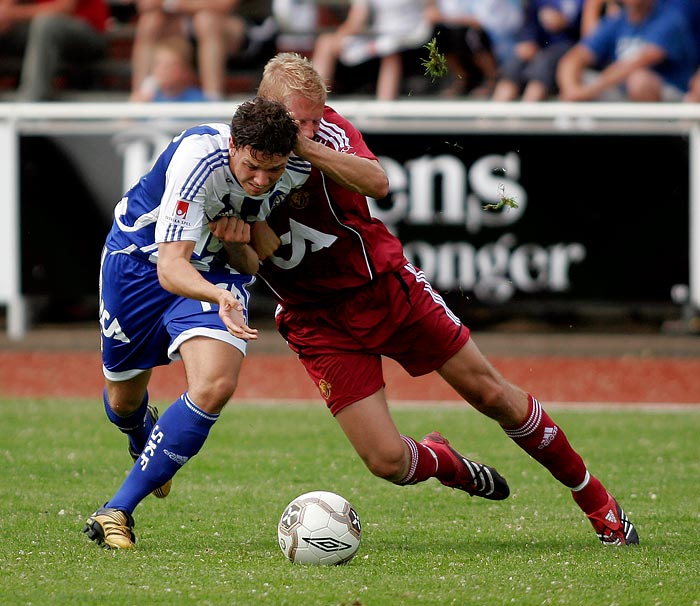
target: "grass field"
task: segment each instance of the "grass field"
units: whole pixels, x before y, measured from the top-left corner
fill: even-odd
[[[612,606],[700,605],[700,461],[698,444],[700,410],[551,410],[587,463],[618,498],[638,528],[642,545],[628,548],[603,548],[566,490],[508,440],[496,425],[468,408],[399,408],[394,415],[401,430],[416,437],[440,428],[463,453],[496,466],[509,480],[513,494],[505,502],[490,502],[444,488],[435,480],[402,489],[372,477],[352,451],[338,427],[321,405],[297,406],[229,405],[204,448],[175,478],[172,495],[161,501],[149,496],[136,510],[137,550],[126,552],[102,550],[81,534],[85,518],[114,492],[130,465],[125,439],[108,423],[98,401],[0,399],[2,413],[0,529],[0,604],[65,605],[332,605],[355,606],[481,604]],[[363,542],[355,559],[344,567],[302,567],[286,562],[276,542],[276,523],[285,505],[298,494],[317,489],[336,491],[350,500],[363,520]]]

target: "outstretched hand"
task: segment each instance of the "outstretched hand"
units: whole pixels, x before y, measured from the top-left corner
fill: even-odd
[[[256,340],[258,337],[258,330],[250,328],[245,322],[244,309],[243,305],[228,291],[222,289],[219,299],[219,315],[227,329],[233,336],[246,340]]]

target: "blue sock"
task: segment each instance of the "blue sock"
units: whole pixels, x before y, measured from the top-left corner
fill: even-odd
[[[105,506],[114,507],[131,513],[142,500],[155,489],[166,483],[187,461],[198,453],[205,441],[211,428],[219,416],[206,413],[193,403],[186,392],[167,409],[155,425],[139,458],[119,490]]]
[[[103,389],[103,400],[106,414],[109,420],[118,427],[120,431],[128,436],[129,442],[133,451],[140,454],[145,445],[153,426],[150,418],[147,414],[147,407],[149,400],[148,392],[145,393],[143,400],[137,411],[125,417],[118,416],[110,407],[106,389]]]

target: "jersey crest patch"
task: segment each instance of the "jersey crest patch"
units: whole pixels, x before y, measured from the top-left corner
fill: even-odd
[[[297,190],[292,192],[288,195],[289,204],[293,209],[300,210],[304,209],[308,205],[310,196],[309,192],[305,191],[301,191]]]
[[[321,396],[326,400],[330,399],[331,393],[331,384],[322,378],[319,382],[318,386]]]

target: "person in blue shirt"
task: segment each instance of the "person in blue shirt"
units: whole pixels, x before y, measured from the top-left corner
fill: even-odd
[[[90,539],[109,548],[131,549],[135,546],[133,510],[150,493],[163,499],[170,491],[172,476],[201,450],[214,424],[236,388],[248,340],[257,338],[257,331],[248,327],[249,288],[260,261],[249,244],[251,223],[264,219],[273,207],[306,181],[311,171],[310,163],[291,155],[297,141],[298,126],[283,105],[259,98],[240,104],[230,124],[220,123],[204,124],[187,129],[175,137],[144,176],[118,201],[102,255],[99,288],[102,363],[105,382],[103,397],[106,416],[128,439],[128,451],[135,464],[115,494],[88,518],[84,530]],[[149,402],[148,384],[154,367],[165,365],[176,359],[182,359],[188,389],[166,409],[161,417]]]
[[[654,0],[622,0],[623,9],[618,16],[603,18],[594,32],[584,38],[561,59],[557,73],[561,101],[619,101],[626,100],[646,102],[669,101],[680,101],[686,91],[696,63],[697,52],[689,24],[681,12],[669,2]]]
[[[140,88],[132,93],[129,100],[137,102],[204,102],[210,100],[198,85],[193,62],[193,46],[185,37],[175,36],[159,40],[154,51],[153,62],[150,75],[145,79]]]
[[[676,6],[685,16],[690,28],[694,41],[694,46],[696,50],[695,69],[690,81],[688,85],[688,89],[683,98],[683,102],[700,102],[700,0],[664,0],[669,3]]]
[[[558,61],[579,39],[582,8],[583,0],[529,0],[526,4],[525,17],[512,58],[502,65],[499,78],[491,98],[495,101],[512,101],[521,96],[523,101],[544,101],[556,91],[555,77]]]

